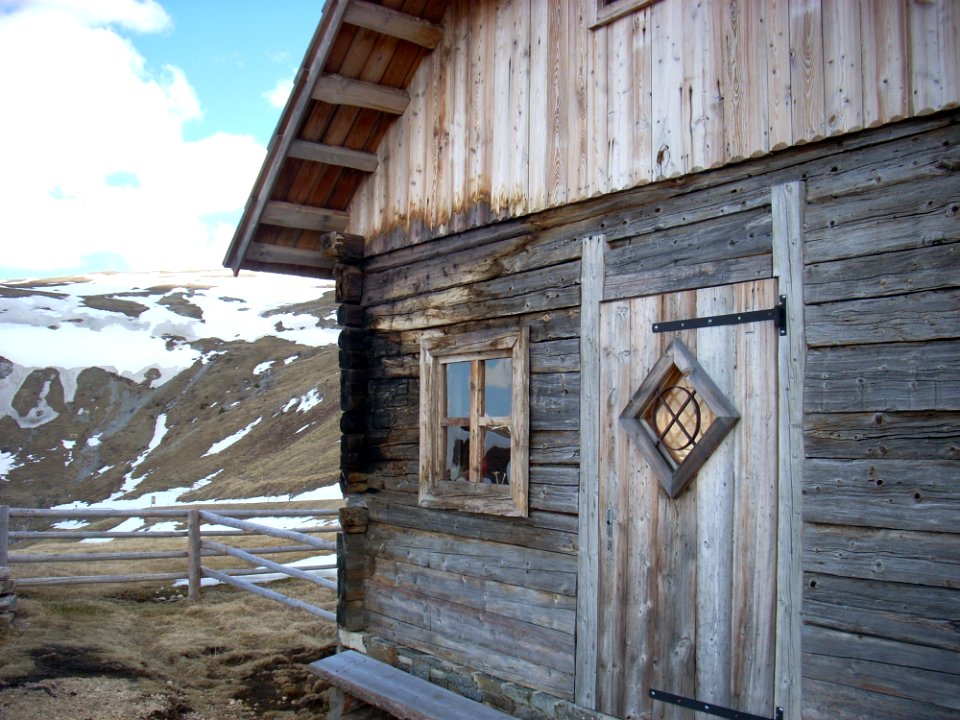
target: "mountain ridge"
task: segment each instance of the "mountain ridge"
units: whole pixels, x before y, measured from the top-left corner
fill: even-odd
[[[293,496],[326,488],[325,497],[335,497],[338,473],[339,413],[335,307],[331,282],[265,278],[246,274],[234,279],[227,271],[203,273],[99,274],[70,278],[0,282],[0,503],[20,506],[95,505],[119,501],[180,502]]]

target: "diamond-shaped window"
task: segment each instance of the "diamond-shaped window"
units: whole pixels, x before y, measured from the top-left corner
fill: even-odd
[[[738,412],[711,379],[690,350],[681,340],[675,338],[643,381],[621,414],[619,419],[632,436],[666,492],[672,498],[678,497],[740,418]]]

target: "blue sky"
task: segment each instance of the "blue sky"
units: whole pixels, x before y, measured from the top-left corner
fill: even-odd
[[[292,81],[321,14],[320,0],[0,0],[0,204],[0,279],[55,276],[95,271],[205,269],[219,266],[254,181]]]

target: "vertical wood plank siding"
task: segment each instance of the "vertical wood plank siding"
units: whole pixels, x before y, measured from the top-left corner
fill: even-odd
[[[581,384],[596,388],[595,378],[581,381],[581,341],[602,343],[602,327],[593,340],[581,335],[582,239],[596,235],[606,252],[589,262],[603,264],[602,286],[591,286],[590,307],[644,295],[772,277],[772,239],[788,225],[790,243],[802,238],[802,264],[794,251],[776,258],[783,291],[791,281],[789,304],[801,303],[806,336],[785,363],[803,374],[802,415],[789,414],[804,443],[781,467],[802,465],[802,590],[785,589],[780,604],[803,603],[803,630],[781,627],[792,643],[777,662],[803,677],[803,717],[940,718],[957,713],[958,667],[946,659],[960,650],[960,536],[956,520],[960,506],[960,253],[960,116],[954,112],[790,149],[737,166],[645,187],[388,251],[367,254],[363,309],[368,322],[369,410],[365,468],[350,480],[370,489],[365,598],[368,630],[398,643],[588,706],[599,695],[628,691],[602,682],[575,687],[575,677],[595,673],[602,663],[575,645],[576,631],[596,627],[598,609],[577,596],[578,554],[584,507],[596,519],[594,488],[581,487],[580,423],[597,409],[581,408]],[[419,341],[424,337],[519,325],[530,327],[530,518],[508,518],[417,508]],[[509,22],[487,25],[464,62],[494,51]],[[771,189],[786,182],[807,190],[797,207],[771,209]],[[571,29],[578,25],[566,2],[548,6],[546,23]],[[534,104],[555,108],[559,124],[571,122],[549,86]],[[565,66],[549,47],[538,49],[529,65]],[[572,155],[547,141],[547,153],[563,164]],[[887,5],[865,3],[879,28]],[[700,152],[727,141],[703,134]],[[797,634],[802,634],[802,668],[795,670]],[[447,142],[415,133],[406,136],[416,143]],[[781,537],[780,552],[789,552],[799,539]],[[603,51],[623,55],[620,37]],[[489,168],[495,154],[470,160]],[[510,197],[491,198],[491,214]],[[779,512],[796,513],[794,497]],[[580,556],[581,578],[593,572]],[[474,126],[476,105],[463,121]],[[790,680],[779,677],[781,698]],[[549,177],[543,192],[555,198]],[[423,161],[410,158],[412,173]]]
[[[380,165],[353,200],[351,230],[368,238],[376,252],[606,193],[727,164],[788,147],[954,106],[960,103],[960,63],[956,44],[960,12],[955,0],[663,0],[595,29],[586,25],[586,0],[453,1],[444,18],[444,41],[421,66],[411,86],[409,110],[390,129],[379,148]]]

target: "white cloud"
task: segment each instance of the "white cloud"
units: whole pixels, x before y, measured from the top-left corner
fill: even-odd
[[[0,92],[6,111],[0,115],[0,153],[4,167],[0,177],[0,197],[4,197],[4,211],[0,217],[0,233],[5,265],[42,270],[78,265],[91,256],[112,257],[115,269],[150,270],[218,267],[266,151],[253,137],[218,133],[190,143],[184,139],[184,125],[202,116],[202,103],[182,70],[171,65],[152,69],[121,31],[158,32],[170,30],[171,20],[154,0],[33,0],[17,3],[0,0],[0,48]]]
[[[263,93],[263,97],[268,101],[271,106],[282,109],[286,104],[288,98],[293,88],[293,80],[289,78],[278,80],[273,89]]]

